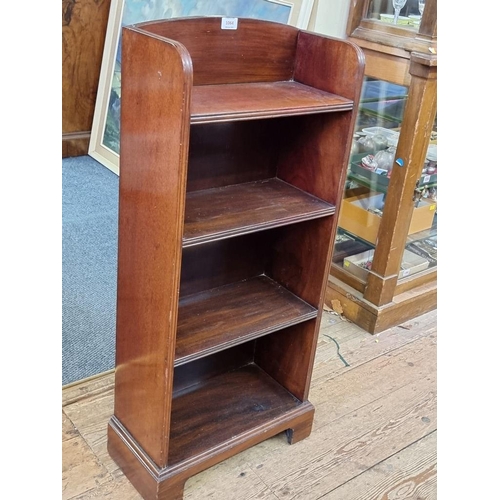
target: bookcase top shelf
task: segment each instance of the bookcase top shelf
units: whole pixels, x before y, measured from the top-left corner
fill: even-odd
[[[351,110],[353,106],[353,101],[294,81],[280,81],[276,82],[265,82],[193,86],[191,109],[191,123],[194,124],[253,119],[299,115],[328,112]]]

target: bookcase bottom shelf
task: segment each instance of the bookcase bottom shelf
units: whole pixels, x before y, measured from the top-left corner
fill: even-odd
[[[308,401],[302,403],[256,365],[251,363],[237,369],[214,377],[184,390],[174,398],[172,412],[169,457],[169,465],[163,468],[158,467],[139,446],[114,415],[108,425],[108,451],[140,494],[147,500],[181,500],[185,481],[199,472],[283,431],[287,431],[288,441],[292,444],[305,438],[310,434],[313,420],[314,408]]]

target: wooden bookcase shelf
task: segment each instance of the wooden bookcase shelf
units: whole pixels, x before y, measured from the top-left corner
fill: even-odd
[[[317,309],[311,306],[266,276],[262,275],[257,277],[187,296],[179,301],[179,312],[175,362],[176,366],[228,347],[316,317],[318,313]]]
[[[301,115],[352,109],[353,104],[351,100],[292,81],[283,81],[279,82],[262,82],[225,85],[206,85],[193,88],[191,119],[191,124],[254,119],[271,117]]]
[[[221,17],[153,21],[123,28],[116,360],[114,413],[108,427],[108,452],[146,500],[180,500],[187,478],[275,434],[286,431],[291,444],[310,434],[315,407],[307,400],[339,205],[342,195],[364,68],[362,53],[353,43],[317,35],[282,24],[240,18],[237,30],[221,30]]]
[[[172,412],[172,420],[170,438],[169,463],[174,466],[221,446],[229,444],[254,429],[268,425],[285,413],[297,409],[302,403],[255,364],[251,363],[230,372],[216,376],[173,397]],[[236,427],[239,431],[238,435],[233,435]]]
[[[184,225],[183,248],[220,239],[272,228],[334,214],[334,206],[304,192],[276,178],[187,193]]]

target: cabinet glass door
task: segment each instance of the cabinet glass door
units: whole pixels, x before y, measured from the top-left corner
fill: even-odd
[[[368,7],[366,18],[379,21],[388,24],[412,30],[418,30],[425,7],[425,0],[371,0]]]
[[[397,167],[395,155],[401,126],[408,97],[408,87],[373,78],[365,77],[350,158],[345,193],[340,215],[332,265],[342,267],[344,271],[362,281],[366,282],[379,236],[379,229],[384,211],[385,198],[389,189],[392,169]],[[413,211],[406,245],[401,264],[399,280],[437,265],[437,126],[435,122],[421,176],[415,186]]]

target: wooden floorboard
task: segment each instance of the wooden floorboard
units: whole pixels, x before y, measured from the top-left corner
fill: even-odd
[[[307,500],[380,500],[391,499],[433,500],[437,497],[436,419],[437,377],[436,347],[437,341],[436,310],[375,335],[369,334],[332,311],[324,311],[320,332],[309,399],[316,408],[313,430],[308,438],[290,447],[283,434],[271,438],[189,479],[186,484],[184,498],[191,500],[213,499],[218,500],[286,499]],[[108,455],[106,448],[106,427],[113,410],[113,373],[107,374],[64,387],[62,392],[63,500],[105,499],[110,500],[141,500],[140,496]]]
[[[437,488],[437,431],[435,431],[366,471],[362,473],[323,496],[321,500],[382,500],[403,498],[417,500],[435,500]]]

